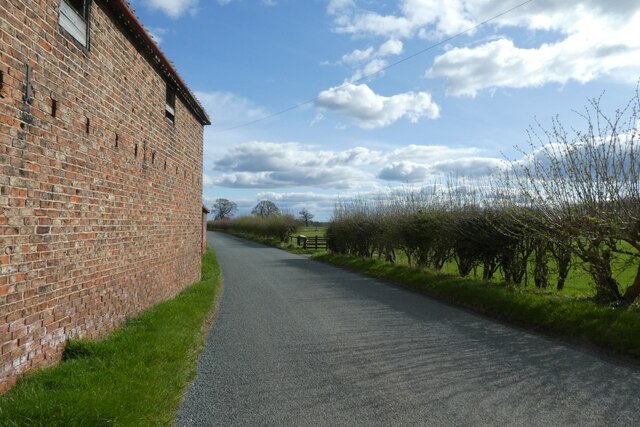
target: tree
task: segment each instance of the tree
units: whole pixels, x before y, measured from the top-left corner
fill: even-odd
[[[224,198],[219,198],[215,200],[215,201],[212,207],[212,212],[215,216],[215,220],[219,220],[223,219],[230,218],[237,209],[237,204],[234,202]]]
[[[266,200],[261,201],[252,209],[251,214],[265,218],[281,214],[279,208],[272,201]]]
[[[306,227],[310,226],[309,225],[309,221],[315,216],[305,208],[303,208],[299,213],[299,214],[304,222]]]
[[[539,213],[545,227],[537,232],[551,243],[562,245],[571,244],[570,249],[583,262],[595,285],[598,299],[604,302],[631,303],[640,296],[640,185],[640,135],[637,128],[640,117],[640,98],[637,92],[626,107],[608,115],[602,111],[599,99],[592,100],[581,115],[585,122],[585,130],[566,130],[558,119],[554,120],[550,129],[540,128],[530,130],[530,142],[535,153],[525,163],[515,164],[512,173],[523,201]],[[632,283],[620,284],[620,264],[617,260],[626,260],[622,268],[634,265],[638,269]]]

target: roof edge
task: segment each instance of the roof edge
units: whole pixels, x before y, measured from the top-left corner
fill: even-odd
[[[185,102],[187,106],[201,123],[203,125],[210,125],[211,123],[209,116],[199,101],[191,91],[179,74],[173,65],[164,54],[135,14],[133,10],[128,4],[126,0],[102,0],[112,11],[116,13],[118,19],[132,35],[135,41],[149,56],[149,58],[154,64],[165,76],[171,82],[175,84],[177,91]]]

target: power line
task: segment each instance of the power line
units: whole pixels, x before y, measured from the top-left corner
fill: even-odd
[[[334,88],[333,90],[339,90],[354,85],[386,71],[398,65],[408,61],[435,48],[451,41],[463,35],[473,31],[503,16],[508,14],[517,9],[535,1],[533,0],[526,0],[490,18],[427,47],[401,59],[386,66],[376,71],[363,76],[358,79],[343,84]],[[304,106],[315,102],[321,97],[317,96],[284,109],[244,123],[234,126],[215,131],[221,133],[249,126],[289,112]]]

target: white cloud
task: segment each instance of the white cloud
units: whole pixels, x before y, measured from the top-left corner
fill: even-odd
[[[329,89],[320,93],[316,102],[316,106],[323,111],[332,111],[339,112],[353,119],[361,128],[372,129],[387,126],[403,118],[415,123],[422,118],[434,119],[439,117],[440,107],[433,102],[429,93],[425,92],[408,92],[387,97],[377,94],[365,84],[353,84]]]
[[[640,64],[637,60],[640,55],[640,39],[636,39],[637,46],[631,47],[609,37],[605,43],[587,34],[575,34],[558,43],[544,44],[537,48],[524,49],[516,47],[511,40],[503,39],[489,42],[474,48],[455,48],[436,58],[432,67],[426,74],[430,77],[445,77],[448,81],[448,92],[454,95],[466,95],[475,96],[480,90],[503,87],[516,88],[536,87],[551,83],[565,84],[570,80],[585,83],[601,77],[620,73],[627,75],[626,80],[633,81],[640,74]],[[640,38],[640,30],[635,37]],[[640,29],[640,20],[636,23]]]
[[[340,13],[345,10],[347,10],[355,6],[354,0],[330,0],[328,5],[328,9],[327,9],[330,14],[336,14]]]
[[[402,54],[404,46],[402,41],[395,39],[391,39],[386,42],[379,47],[378,51],[378,55],[384,57],[384,56],[397,55]]]
[[[366,60],[370,59],[374,52],[374,47],[370,47],[363,50],[357,49],[353,51],[348,54],[343,55],[342,60],[343,63],[351,64],[355,63],[359,63]]]
[[[293,142],[289,143],[278,143],[253,141],[234,146],[216,160],[213,165],[213,171],[219,175],[205,177],[205,184],[235,188],[262,188],[266,189],[281,188],[304,187],[334,188],[343,190],[370,187],[375,184],[377,178],[383,181],[393,181],[417,183],[422,182],[430,182],[438,178],[454,175],[470,177],[486,176],[490,171],[505,164],[503,160],[490,157],[483,157],[481,150],[471,147],[460,147],[413,145],[385,152],[359,147],[338,151],[323,150],[317,147]]]
[[[480,149],[473,147],[464,147],[458,148],[434,145],[410,145],[392,151],[386,154],[385,158],[389,163],[380,170],[378,177],[383,180],[414,183],[432,181],[439,177],[455,176],[468,177],[476,177],[487,176],[496,170],[507,166],[507,161],[491,157],[482,157]]]
[[[371,46],[365,49],[356,49],[342,56],[341,63],[354,66],[356,69],[349,81],[356,82],[366,77],[379,73],[388,66],[388,62],[384,58],[394,55],[398,55],[403,52],[404,44],[399,40],[395,39],[391,39],[384,43],[377,49]]]
[[[361,80],[366,77],[372,76],[379,73],[387,67],[388,62],[382,59],[374,59],[363,67],[355,72],[352,76],[349,81],[353,82],[357,82]]]
[[[186,13],[192,13],[196,11],[199,1],[200,0],[144,0],[144,3],[148,5],[150,8],[162,11],[169,16],[176,19]]]
[[[371,180],[372,175],[359,167],[365,165],[370,165],[380,161],[380,153],[361,147],[354,148],[340,152],[320,150],[296,143],[275,143],[254,141],[236,145],[214,163],[214,170],[224,173],[213,181],[218,185],[230,187],[255,188],[268,188],[302,186],[315,186],[337,188],[350,188]]]
[[[446,79],[449,93],[456,95],[475,95],[482,90],[504,87],[513,88],[537,87],[551,83],[563,84],[572,81],[583,83],[606,77],[623,82],[635,82],[640,74],[640,64],[637,60],[640,55],[640,3],[634,1],[586,0],[566,1],[538,0],[517,8],[487,25],[498,31],[516,29],[545,32],[545,43],[525,46],[498,33],[496,40],[471,47],[454,48],[437,57],[426,75]],[[328,12],[333,17],[335,31],[352,35],[359,38],[374,37],[394,38],[398,40],[420,37],[435,40],[450,36],[471,28],[483,20],[493,17],[518,4],[520,0],[494,2],[483,0],[400,0],[392,13],[382,14],[361,7],[355,2],[331,2]]]
[[[429,170],[426,166],[406,161],[394,162],[382,169],[378,176],[381,179],[388,181],[408,182],[412,183],[424,181],[429,175]]]

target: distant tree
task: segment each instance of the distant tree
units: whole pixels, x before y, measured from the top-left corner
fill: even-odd
[[[304,222],[305,222],[305,226],[308,227],[309,225],[309,221],[315,216],[305,208],[303,208],[299,213],[299,214]]]
[[[217,198],[212,207],[212,212],[215,216],[215,220],[225,219],[226,218],[230,218],[237,209],[237,204],[234,202],[224,198]]]
[[[258,216],[265,218],[276,215],[280,215],[280,209],[271,201],[267,200],[263,200],[258,203],[251,211],[252,214]]]

